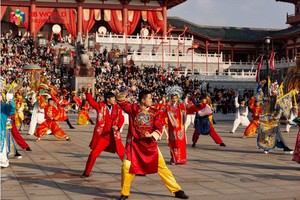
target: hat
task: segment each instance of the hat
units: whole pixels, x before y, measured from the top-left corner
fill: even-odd
[[[49,89],[48,85],[41,83],[40,83],[38,87],[38,90],[48,90]]]
[[[176,85],[174,86],[168,87],[166,90],[167,96],[169,100],[171,97],[176,95],[177,96],[179,97],[177,98],[181,98],[183,93],[182,88]]]

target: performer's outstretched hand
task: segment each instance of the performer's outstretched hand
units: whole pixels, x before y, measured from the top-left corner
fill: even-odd
[[[92,85],[89,85],[87,89],[87,93],[91,93],[92,87]]]
[[[125,92],[121,92],[116,95],[116,100],[119,101],[124,101],[126,98],[128,94],[128,91],[123,91]]]

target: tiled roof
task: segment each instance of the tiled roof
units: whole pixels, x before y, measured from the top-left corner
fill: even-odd
[[[289,28],[276,31],[275,31],[271,34],[269,35],[272,37],[283,37],[291,34],[298,33],[296,32],[300,33],[300,26],[297,26]]]
[[[201,26],[188,21],[178,17],[168,17],[168,24],[170,24],[178,29],[184,29],[184,25],[188,26],[188,31],[194,33],[194,34],[198,34],[209,39],[235,40],[246,41],[253,41],[262,40],[264,37],[272,35],[275,32],[281,31],[283,30],[273,29],[262,29],[258,28],[236,27],[229,27],[205,26]]]

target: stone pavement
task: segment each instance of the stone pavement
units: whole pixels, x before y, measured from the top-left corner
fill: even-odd
[[[188,161],[186,165],[173,166],[169,164],[170,155],[166,140],[159,141],[159,146],[168,165],[178,182],[192,200],[254,200],[289,200],[300,199],[300,165],[291,161],[291,155],[285,155],[281,149],[272,150],[270,154],[265,154],[256,147],[256,137],[241,139],[245,127],[239,127],[235,134],[229,134],[234,116],[233,114],[224,115],[220,114],[215,114],[216,123],[215,128],[228,147],[221,147],[215,144],[210,136],[201,136],[195,148],[191,148],[192,125],[188,130],[188,144],[187,149]],[[120,176],[121,162],[116,154],[103,152],[97,160],[90,177],[85,179],[79,178],[83,171],[90,150],[88,146],[92,135],[94,126],[90,125],[84,126],[75,125],[76,129],[72,130],[68,129],[66,123],[62,121],[61,125],[66,131],[73,141],[60,140],[51,135],[43,137],[40,142],[35,142],[35,137],[26,135],[26,131],[21,132],[33,151],[29,152],[20,149],[23,159],[11,159],[9,168],[1,169],[1,200],[70,200],[95,200],[118,199],[120,190]],[[162,200],[175,199],[164,186],[158,174],[152,174],[144,177],[136,176],[132,184],[130,199],[135,200],[157,199]],[[289,147],[293,149],[298,128],[292,128],[290,133],[283,133]],[[70,114],[71,122],[76,123],[76,114]],[[123,132],[127,131],[126,126]],[[123,133],[123,142],[125,136]]]

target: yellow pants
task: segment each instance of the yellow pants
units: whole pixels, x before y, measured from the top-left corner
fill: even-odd
[[[171,193],[174,193],[180,190],[181,190],[181,188],[176,181],[172,173],[167,166],[163,157],[159,149],[158,150],[158,154],[159,152],[158,159],[158,173],[162,180],[164,184]],[[135,176],[135,174],[133,174],[129,173],[129,171],[131,163],[129,160],[124,159],[123,162],[121,174],[121,185],[122,189],[121,191],[121,195],[128,196],[130,195],[130,191],[131,183]]]

